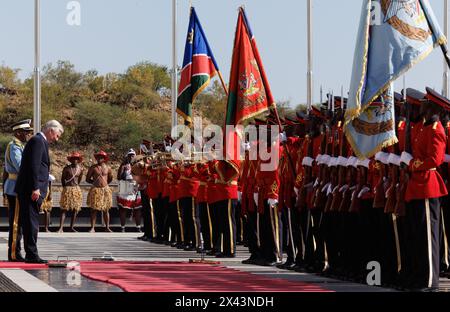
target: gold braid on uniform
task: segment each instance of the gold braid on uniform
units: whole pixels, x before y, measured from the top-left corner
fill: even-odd
[[[66,211],[72,211],[79,212],[81,209],[83,196],[82,198],[82,192],[80,187],[78,186],[67,186],[65,187],[64,187],[61,194],[60,203],[60,209]]]
[[[108,185],[104,187],[91,187],[90,192],[89,190],[87,201],[87,205],[91,208],[98,211],[107,211],[111,208],[112,204],[112,192]]]

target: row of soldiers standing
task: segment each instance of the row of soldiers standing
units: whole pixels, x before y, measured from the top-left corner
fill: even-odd
[[[417,290],[432,291],[437,289],[440,275],[449,271],[448,235],[449,215],[444,206],[448,205],[447,189],[443,178],[448,181],[448,170],[446,161],[450,161],[450,149],[447,116],[450,109],[450,101],[430,89],[425,94],[408,88],[405,103],[400,95],[396,95],[396,132],[399,142],[382,150],[370,159],[357,159],[343,132],[345,100],[336,96],[333,115],[326,109],[313,108],[308,116],[298,112],[296,118],[283,118],[284,133],[281,146],[273,147],[269,132],[246,144],[245,159],[239,168],[229,161],[216,160],[200,163],[180,163],[169,161],[162,166],[145,166],[143,174],[148,176],[148,187],[142,194],[145,239],[167,244],[188,250],[206,251],[217,257],[235,257],[237,243],[245,242],[252,256],[243,263],[278,267],[292,270],[313,272],[350,280],[365,282],[369,263],[379,263],[381,270],[381,283],[386,286]],[[253,150],[279,148],[279,164],[272,170],[262,170],[266,161],[249,157]],[[255,119],[253,126],[276,124],[274,115],[269,115],[266,120]],[[288,255],[282,263],[284,253]],[[376,102],[372,105],[384,105]]]

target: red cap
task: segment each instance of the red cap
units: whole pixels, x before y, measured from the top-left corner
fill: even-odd
[[[95,159],[96,158],[103,157],[105,160],[106,161],[110,160],[109,159],[109,157],[107,153],[102,150],[94,154]]]
[[[70,162],[71,160],[72,159],[79,159],[79,161],[82,161],[83,159],[82,155],[78,152],[72,152],[71,154],[67,156],[67,158]]]

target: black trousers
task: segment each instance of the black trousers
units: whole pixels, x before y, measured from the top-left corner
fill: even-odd
[[[20,214],[19,213],[19,209],[16,209],[16,196],[7,195],[8,204],[9,208],[9,225],[8,248],[8,260],[16,260],[17,255],[20,256],[22,235],[22,231],[21,226],[19,226],[20,222],[19,218]],[[14,250],[16,252],[11,252]]]
[[[450,212],[448,208],[450,204],[450,196],[446,196],[441,199],[441,211],[440,234],[440,271],[448,271],[450,268],[450,257],[449,253],[450,233]]]
[[[282,248],[283,244],[282,239],[282,231],[281,212],[279,212],[277,206],[270,207],[266,199],[264,202],[264,213],[260,217],[260,240],[263,259],[269,262],[277,261],[278,262],[282,261],[282,255],[283,251]]]
[[[439,287],[439,234],[440,212],[440,202],[438,198],[430,198],[432,199],[413,200],[407,204],[405,220],[408,237],[407,260],[408,258],[408,274],[411,278],[408,286],[412,288],[435,287]]]
[[[237,243],[239,244],[243,243],[244,239],[244,232],[243,219],[241,216],[241,202],[239,201],[238,200],[236,205],[235,212],[236,228],[237,238]]]
[[[27,196],[18,196],[20,209],[19,210],[19,214],[20,224],[22,228],[24,243],[24,247],[26,254],[25,258],[30,260],[39,258],[37,246],[37,242],[39,229],[39,203],[31,201],[31,195],[27,193]]]
[[[154,223],[156,228],[156,239],[161,240],[163,240],[165,231],[164,226],[165,214],[166,216],[167,211],[164,207],[164,202],[160,192],[157,198],[152,199],[153,213],[154,219],[155,219]]]
[[[168,241],[172,240],[169,235],[170,231],[169,211],[169,206],[170,208],[169,201],[169,197],[166,196],[161,198],[161,204],[163,208],[162,228],[163,236],[163,240]]]
[[[179,204],[182,208],[183,212],[184,232],[184,240],[185,244],[190,245],[196,248],[200,247],[200,233],[201,229],[200,226],[199,209],[194,197],[186,197],[179,200]]]
[[[212,250],[213,242],[213,231],[211,214],[209,210],[210,210],[208,203],[204,202],[198,203],[199,209],[200,223],[200,227],[203,239],[203,248],[206,250]]]
[[[178,201],[174,201],[169,203],[168,219],[168,223],[171,231],[171,241],[179,243],[183,243],[184,241],[184,236],[183,219],[182,210],[180,206]]]
[[[140,192],[142,203],[142,209],[143,227],[144,235],[148,238],[153,238],[152,233],[152,221],[150,211],[150,200],[147,194],[146,190],[141,190]]]
[[[224,247],[221,251],[226,255],[234,255],[236,251],[236,228],[235,211],[237,200],[233,199],[228,199],[221,201],[217,202],[210,205],[213,218],[213,233],[216,232],[218,233],[214,239],[216,242],[214,248],[215,251],[220,251],[220,246]],[[214,231],[216,229],[218,231]]]
[[[313,261],[313,257],[315,249],[315,244],[313,236],[311,232],[312,225],[312,221],[311,210],[304,209],[298,213],[299,233],[300,235],[298,245],[303,247],[298,250],[295,260],[296,265],[303,267],[307,266],[312,265]]]
[[[302,236],[300,223],[299,216],[299,211],[296,209],[287,208],[283,210],[282,215],[284,220],[283,224],[284,224],[283,228],[287,228],[284,232],[286,233],[286,241],[287,241],[286,245],[287,261],[290,262],[295,262],[296,257],[298,252],[302,252],[303,246],[304,244],[302,240]]]
[[[251,212],[248,212],[244,223],[247,240],[248,248],[251,255],[250,256],[251,259],[257,259],[261,257],[261,252],[259,236],[258,227],[258,219],[259,221],[258,213],[255,211]]]

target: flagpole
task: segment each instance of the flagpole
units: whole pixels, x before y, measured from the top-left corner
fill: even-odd
[[[176,111],[177,107],[177,88],[178,90],[177,83],[178,74],[177,63],[177,0],[172,0],[172,81],[171,85],[172,93],[172,129],[177,125],[177,115]]]
[[[228,97],[228,89],[226,85],[222,75],[220,71],[217,72],[222,85],[224,89],[224,91],[227,97]]]
[[[442,92],[445,97],[449,97],[449,74],[447,62],[448,61],[444,60],[443,65],[444,66],[443,71],[443,92]],[[448,37],[448,0],[444,0],[444,34],[447,39]]]
[[[308,58],[307,81],[307,100],[308,112],[312,109],[313,95],[312,96],[313,90],[313,83],[312,60],[313,57],[312,52],[313,54],[312,47],[312,0],[307,0],[307,36]]]
[[[35,134],[41,131],[41,99],[40,66],[40,0],[35,0],[35,23],[34,27],[35,33],[35,42],[34,79],[34,100],[33,125]]]

